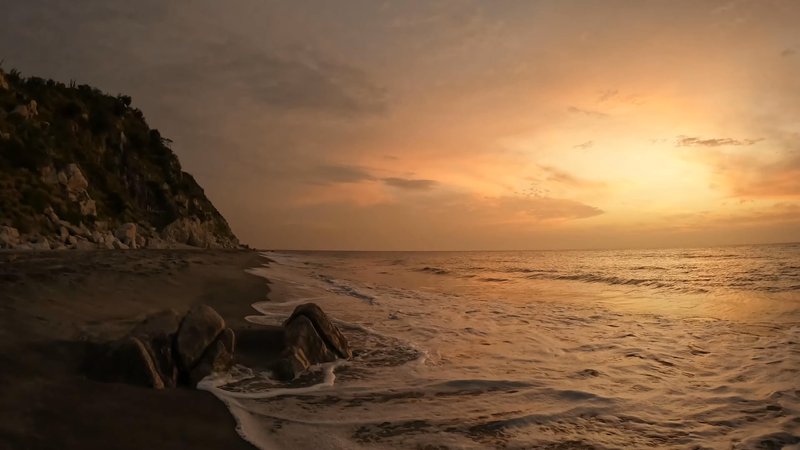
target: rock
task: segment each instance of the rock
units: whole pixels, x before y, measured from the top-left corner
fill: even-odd
[[[5,76],[4,72],[0,71],[0,89],[4,90],[8,90],[9,89],[9,85],[5,77]]]
[[[286,338],[286,349],[282,355],[280,362],[272,368],[278,378],[285,380],[292,379],[313,365],[336,360],[337,356],[326,344],[309,318],[301,315],[292,320],[285,328]]]
[[[11,134],[8,132],[6,132],[0,131],[0,140],[7,141],[11,139]]]
[[[112,242],[112,247],[113,249],[122,250],[127,250],[130,248],[125,244],[116,239],[115,238]]]
[[[136,248],[136,224],[132,223],[124,223],[117,229],[115,233],[115,237],[129,248]]]
[[[69,223],[61,220],[52,208],[49,206],[44,209],[44,215],[55,225],[68,226]]]
[[[218,225],[211,221],[202,221],[195,217],[183,217],[167,225],[161,232],[162,238],[171,242],[205,248],[232,248],[238,246],[238,241],[221,238],[216,231]]]
[[[30,243],[31,246],[33,250],[50,250],[51,248],[50,243],[47,238],[43,237],[42,237],[36,242],[34,242]]]
[[[93,250],[97,248],[96,245],[89,241],[83,238],[77,237],[76,237],[75,241],[74,248],[78,250]]]
[[[197,365],[206,349],[226,327],[223,319],[213,308],[202,304],[193,307],[188,311],[181,322],[176,338],[175,347],[181,369],[188,372]]]
[[[189,380],[191,385],[194,386],[205,377],[213,373],[226,371],[232,366],[235,346],[235,333],[229,328],[225,328],[206,350],[199,362],[190,372]]]
[[[331,351],[333,351],[339,358],[348,359],[352,357],[352,353],[350,349],[347,341],[338,328],[332,323],[328,317],[319,306],[313,303],[300,304],[295,308],[291,316],[284,322],[284,326],[289,329],[293,321],[302,316],[308,318],[313,325],[319,335]]]
[[[30,119],[38,115],[38,106],[36,100],[32,100],[27,104],[17,105],[12,112],[12,114],[16,114],[21,116],[26,119]]]
[[[146,240],[146,247],[150,249],[164,249],[168,248],[168,243],[165,241],[156,237],[151,237]]]
[[[175,310],[166,310],[148,316],[133,329],[130,334],[138,339],[144,344],[151,356],[155,367],[166,387],[173,387],[177,384],[178,376],[178,370],[173,351],[173,343],[180,324],[180,316]]]
[[[8,249],[13,248],[19,244],[19,240],[20,236],[19,231],[15,228],[8,226],[0,226],[0,248]]]
[[[96,202],[91,199],[81,200],[79,204],[81,215],[86,216],[97,216],[96,206]]]
[[[139,235],[137,235],[136,238],[136,248],[144,248],[146,244],[146,240],[143,236]]]
[[[59,183],[58,174],[54,167],[50,165],[40,168],[40,177],[41,181],[48,185],[55,185]]]
[[[61,226],[59,228],[59,236],[60,242],[67,242],[67,240],[70,236],[69,230],[65,227]]]
[[[166,387],[146,346],[141,340],[133,336],[128,336],[112,344],[104,351],[90,362],[92,375],[102,381],[119,382],[161,389]]]
[[[78,239],[76,236],[68,236],[66,240],[67,245],[68,245],[74,248],[77,248],[79,240]]]
[[[77,164],[71,163],[66,168],[66,169],[58,174],[58,179],[67,189],[70,199],[74,201],[78,200],[80,194],[85,193],[88,186],[88,182],[81,171]]]
[[[95,229],[91,234],[91,238],[90,241],[97,244],[104,244],[105,242],[104,235]]]

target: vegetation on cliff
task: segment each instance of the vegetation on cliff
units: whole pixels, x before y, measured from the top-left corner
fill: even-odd
[[[87,85],[66,84],[36,77],[23,78],[17,71],[0,72],[0,224],[7,246],[46,242],[50,248],[75,247],[84,242],[112,248],[112,238],[128,246],[165,246],[183,244],[204,247],[233,247],[239,244],[226,221],[207,198],[193,177],[182,170],[178,159],[169,147],[170,141],[148,125],[141,111],[131,106],[131,98],[123,95],[111,96]]]

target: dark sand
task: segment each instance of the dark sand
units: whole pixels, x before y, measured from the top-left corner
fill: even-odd
[[[269,351],[275,342],[262,342],[264,334],[248,341],[254,327],[243,320],[245,316],[254,313],[249,304],[265,299],[268,289],[265,280],[243,272],[266,262],[257,253],[247,251],[137,250],[133,251],[65,251],[14,253],[0,252],[0,425],[0,449],[23,449],[253,449],[235,432],[235,423],[225,406],[209,393],[186,388],[159,391],[116,383],[103,383],[90,380],[82,373],[81,366],[88,341],[112,339],[122,335],[147,314],[167,308],[183,311],[195,303],[202,302],[213,306],[243,338],[242,349]],[[258,359],[260,355],[251,353],[248,357]]]

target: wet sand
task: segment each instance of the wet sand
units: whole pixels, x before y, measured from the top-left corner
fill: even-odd
[[[81,365],[88,342],[115,338],[122,335],[147,314],[168,308],[184,311],[192,304],[203,302],[214,307],[234,330],[246,337],[253,327],[242,319],[252,312],[250,304],[266,298],[268,288],[263,278],[247,274],[244,270],[264,264],[264,259],[250,251],[160,250],[131,251],[68,251],[0,253],[0,428],[0,448],[39,449],[253,449],[236,433],[234,421],[226,407],[210,393],[186,388],[159,391],[121,384],[92,381],[82,374]],[[244,348],[269,350],[270,342],[248,342],[245,338]]]

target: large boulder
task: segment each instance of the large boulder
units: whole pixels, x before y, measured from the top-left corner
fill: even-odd
[[[231,367],[234,358],[235,336],[233,330],[224,327],[224,321],[213,309],[205,305],[194,306],[183,318],[172,309],[149,315],[134,327],[124,338],[109,344],[100,344],[97,351],[88,353],[89,374],[100,381],[121,382],[160,389],[174,387],[180,383],[194,385],[210,374],[227,370]]]
[[[206,350],[198,363],[189,373],[189,380],[191,385],[194,386],[205,377],[213,373],[222,372],[228,370],[232,366],[235,347],[235,335],[232,329],[226,327]]]
[[[155,367],[166,387],[174,387],[178,380],[178,370],[173,351],[173,343],[180,324],[180,316],[175,310],[166,310],[148,316],[141,322],[135,326],[130,335],[137,338],[144,344],[151,356]]]
[[[175,345],[178,355],[178,361],[181,369],[187,372],[191,371],[199,362],[205,351],[216,339],[225,328],[225,321],[213,308],[201,304],[191,308],[182,320],[176,336]]]
[[[92,359],[92,373],[94,377],[102,381],[115,382],[120,382],[159,389],[163,389],[165,385],[145,344],[139,339],[133,336],[128,336],[107,346],[98,357]]]
[[[352,353],[345,338],[318,305],[311,303],[297,306],[291,316],[284,322],[285,348],[280,357],[271,364],[270,369],[276,377],[282,380],[289,380],[293,379],[313,365],[333,361],[339,358],[348,359],[352,357]]]
[[[288,331],[290,324],[301,316],[308,318],[328,348],[336,354],[339,358],[348,359],[352,357],[352,353],[350,349],[347,341],[340,331],[331,321],[319,306],[314,303],[307,303],[297,306],[289,318],[283,323]]]
[[[291,380],[313,365],[336,360],[338,356],[328,348],[310,320],[304,316],[299,316],[285,327],[286,338],[286,347],[280,359],[273,364],[272,371],[277,378],[284,380]]]

